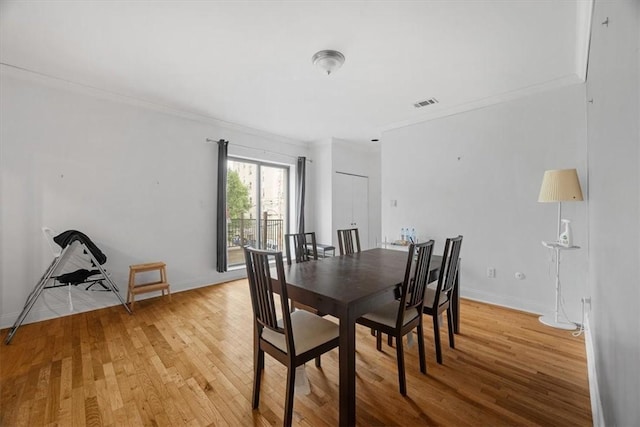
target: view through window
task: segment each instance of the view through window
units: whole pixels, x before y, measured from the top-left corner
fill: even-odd
[[[284,235],[288,227],[289,199],[288,195],[289,181],[289,167],[234,158],[229,158],[228,162],[227,183],[227,258],[228,266],[235,266],[244,264],[244,258],[242,246],[247,245],[258,248],[282,251],[284,247]]]

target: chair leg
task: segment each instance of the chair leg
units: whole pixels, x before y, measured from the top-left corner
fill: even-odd
[[[393,336],[389,334],[387,336],[387,342],[388,346],[393,346]]]
[[[318,368],[322,367],[321,366],[321,356],[319,356],[315,358],[315,366]]]
[[[417,327],[419,356],[420,369],[423,374],[427,374],[426,359],[425,346],[424,341],[423,326],[421,321]]]
[[[285,403],[284,423],[282,424],[285,426],[291,426],[292,422],[293,405],[295,384],[295,366],[292,365],[288,367],[287,374],[286,398]]]
[[[252,404],[252,408],[254,409],[258,408],[259,404],[260,391],[261,379],[262,371],[264,367],[264,352],[259,349],[254,349],[254,380],[253,387]]]
[[[433,318],[434,339],[436,350],[436,355],[437,363],[442,364],[442,357],[440,337],[439,324],[438,317],[439,317],[437,313],[434,313]]]
[[[403,341],[402,337],[396,337],[397,358],[398,370],[399,387],[401,395],[406,396],[407,392],[406,391],[406,384],[405,367],[404,360]]]
[[[454,335],[454,328],[453,315],[451,309],[447,309],[448,332],[449,338],[449,345],[451,348],[455,348]]]
[[[382,347],[381,345],[382,339],[382,335],[381,331],[376,331],[376,347],[378,351],[381,351]]]

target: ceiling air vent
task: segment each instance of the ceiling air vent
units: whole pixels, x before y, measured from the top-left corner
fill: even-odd
[[[438,100],[435,98],[430,98],[430,99],[419,101],[413,104],[415,108],[420,108],[434,104],[438,103]]]

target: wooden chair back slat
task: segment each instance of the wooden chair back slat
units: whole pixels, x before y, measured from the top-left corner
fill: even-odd
[[[460,253],[463,236],[461,235],[454,238],[447,238],[445,244],[443,255],[442,263],[440,268],[438,282],[436,292],[433,304],[433,310],[437,309],[441,294],[447,294],[447,300],[450,300],[452,291],[455,284],[456,276],[458,273],[460,257]]]
[[[409,295],[409,299],[407,302],[407,307],[412,308],[420,306],[420,311],[424,300],[425,291],[428,284],[429,274],[429,267],[433,251],[434,241],[431,240],[423,244],[414,244],[417,253],[415,256],[415,263],[414,274],[412,278],[412,291]]]
[[[430,241],[418,244],[410,244],[405,275],[401,288],[401,294],[400,307],[404,307],[404,310],[399,310],[397,321],[398,328],[401,327],[404,321],[404,311],[415,309],[422,313],[426,288],[428,284],[429,272],[429,267],[433,251],[434,241]]]
[[[296,263],[305,262],[312,260],[318,260],[317,244],[315,232],[309,232],[305,233],[297,233],[285,234],[285,246],[286,250],[287,264],[291,265],[294,259]]]
[[[345,229],[337,230],[339,246],[340,255],[351,254],[361,251],[361,248],[358,228],[352,228],[350,229]]]

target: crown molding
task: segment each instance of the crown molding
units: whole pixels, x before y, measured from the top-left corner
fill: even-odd
[[[47,85],[53,87],[78,93],[114,102],[118,102],[194,121],[211,125],[230,130],[255,136],[275,142],[291,145],[297,147],[309,148],[309,143],[305,141],[300,141],[235,123],[222,120],[196,112],[185,110],[135,97],[121,93],[53,76],[36,71],[6,63],[0,63],[0,73],[17,78]]]

